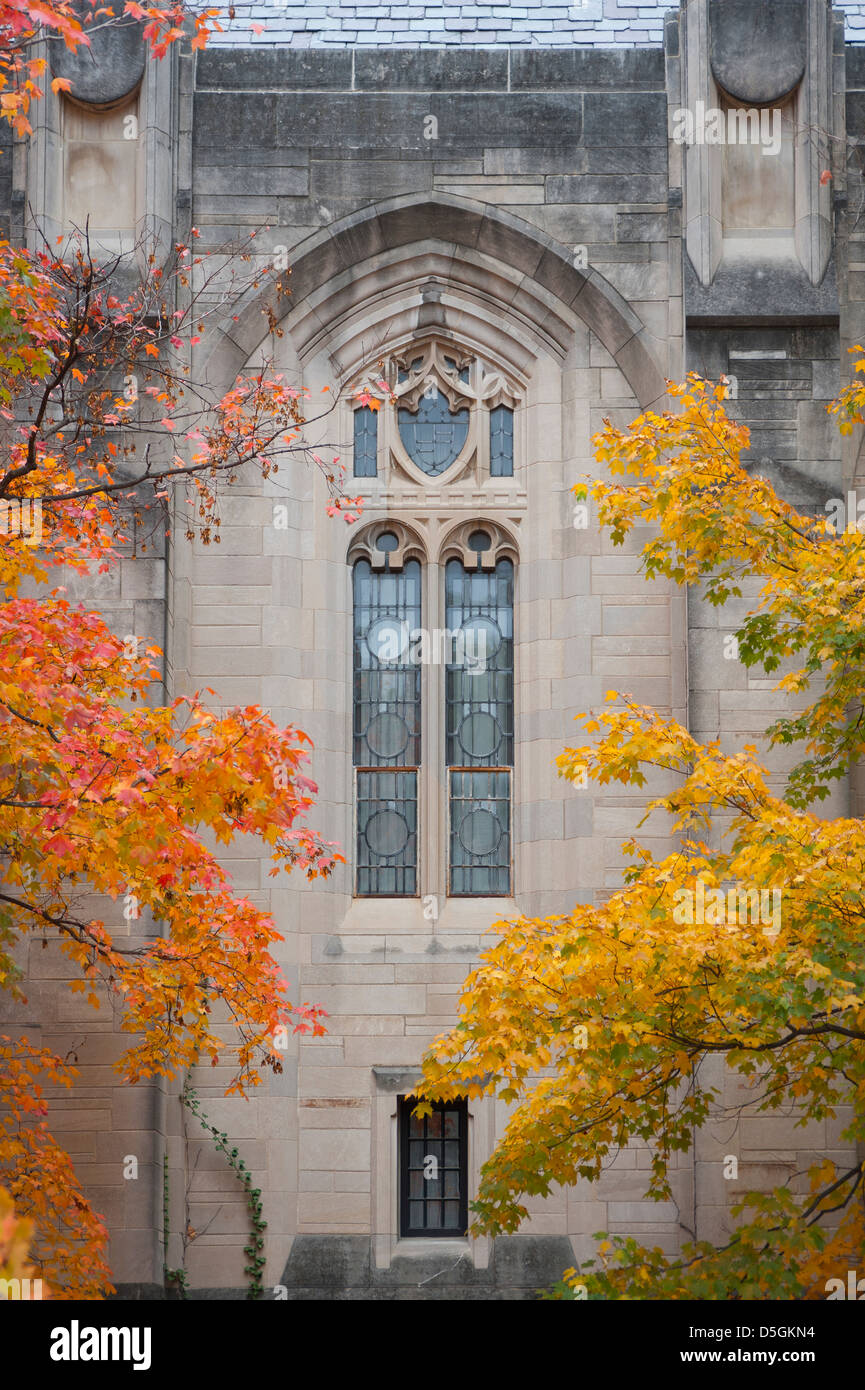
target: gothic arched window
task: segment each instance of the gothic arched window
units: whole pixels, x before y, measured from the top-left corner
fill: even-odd
[[[444,891],[452,896],[508,896],[511,892],[511,819],[514,752],[514,566],[511,543],[494,523],[463,523],[445,544],[440,564],[427,565],[424,589],[423,546],[405,525],[385,521],[373,524],[353,545],[353,755],[356,782],[356,896],[417,896]],[[421,698],[444,715],[421,722]],[[423,812],[426,863],[419,859],[419,813]]]
[[[354,410],[354,477],[378,477],[382,464],[389,478],[399,474],[414,484],[430,479],[481,484],[488,479],[514,477],[515,412],[521,389],[498,367],[432,334],[384,363],[387,376],[378,383],[378,390],[391,389],[379,412],[362,405]]]
[[[449,890],[452,895],[497,895],[510,893],[511,833],[511,770],[514,760],[513,713],[514,652],[513,629],[513,563],[505,557],[497,561],[493,569],[481,569],[481,555],[490,548],[490,539],[483,530],[469,535],[468,547],[478,555],[476,567],[468,567],[463,560],[451,558],[446,565],[446,628],[464,635],[446,676],[446,756],[449,773]]]
[[[354,430],[354,477],[375,477],[377,473],[377,445],[378,441],[377,412],[366,406],[361,406],[354,410],[353,420]]]
[[[499,405],[490,411],[490,474],[494,477],[513,477],[514,447],[514,411],[506,405]]]
[[[374,570],[369,559],[360,558],[354,563],[353,756],[356,769],[356,890],[359,896],[413,896],[417,890],[417,772],[420,759],[421,667],[411,659],[411,634],[421,626],[421,568],[417,559],[409,559],[397,569],[391,569],[390,558],[398,546],[398,537],[385,530],[377,537],[376,548],[385,565]]]

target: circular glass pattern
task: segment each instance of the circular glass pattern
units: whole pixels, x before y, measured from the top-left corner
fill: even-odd
[[[365,833],[367,842],[372,853],[381,858],[392,857],[401,853],[407,844],[409,837],[409,829],[404,817],[395,811],[387,809],[373,813],[367,823]]]
[[[468,854],[479,857],[492,854],[497,848],[503,833],[503,828],[493,813],[482,807],[471,812],[462,819],[458,833],[461,844]]]
[[[398,714],[390,712],[381,712],[372,717],[367,727],[366,734],[366,741],[372,753],[381,758],[390,759],[398,757],[408,745],[410,734],[406,721]]]
[[[373,622],[367,631],[365,640],[370,652],[380,663],[394,665],[399,663],[407,651],[409,644],[409,633],[408,624],[393,617],[384,617]]]
[[[398,537],[392,532],[386,532],[380,534],[376,542],[376,547],[380,552],[391,553],[397,550],[399,545]]]
[[[470,714],[463,719],[458,729],[458,740],[465,753],[471,758],[489,758],[497,749],[503,735],[497,721],[491,714],[482,711]]]
[[[487,533],[481,530],[476,530],[469,535],[468,540],[468,548],[476,553],[484,553],[491,548],[491,539]]]
[[[463,642],[464,653],[467,664],[482,664],[497,653],[502,643],[502,633],[493,619],[483,616],[477,616],[466,620],[461,626],[461,631],[464,635]]]

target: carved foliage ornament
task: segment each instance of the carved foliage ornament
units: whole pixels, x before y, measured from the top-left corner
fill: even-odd
[[[386,456],[390,467],[412,484],[447,474],[447,483],[477,480],[488,469],[490,413],[502,407],[512,412],[519,401],[519,390],[498,367],[487,363],[443,336],[429,335],[417,340],[387,360],[386,371],[392,402],[381,411]]]
[[[475,403],[482,402],[490,408],[500,404],[515,406],[518,398],[516,390],[498,369],[485,365],[477,357],[464,353],[451,342],[433,339],[422,345],[414,345],[402,354],[392,359],[392,389],[400,407],[416,412],[421,400],[436,390],[447,399],[451,412],[470,407]]]

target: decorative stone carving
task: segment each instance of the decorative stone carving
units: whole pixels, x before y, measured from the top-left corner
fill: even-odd
[[[472,357],[449,344],[433,339],[423,346],[413,346],[406,352],[394,358],[397,376],[393,389],[400,406],[416,411],[422,398],[433,385],[447,398],[450,409],[454,411],[462,407],[471,407],[476,396],[460,374],[470,374],[473,363]]]
[[[418,559],[422,564],[426,559],[426,547],[421,537],[403,522],[388,518],[369,525],[353,539],[348,556],[350,564],[360,558],[366,558],[374,569],[402,569],[408,559]]]
[[[381,480],[388,489],[406,484],[425,489],[435,486],[485,488],[494,483],[513,490],[513,477],[490,478],[489,445],[489,412],[502,405],[514,411],[522,398],[522,390],[502,365],[483,358],[442,334],[429,332],[418,337],[355,380],[358,385],[384,373],[390,388],[390,399],[383,403],[378,417],[380,469],[385,468]],[[412,416],[428,415],[430,432],[438,431],[437,450],[418,452],[419,431],[411,430]]]
[[[759,129],[765,146],[763,120],[779,118],[788,138],[772,147],[787,150],[792,160],[793,203],[789,225],[778,226],[778,180],[767,180],[761,204],[759,170],[751,170],[756,195],[746,221],[756,236],[728,235],[724,192],[725,140],[685,135],[681,153],[684,196],[684,222],[687,251],[700,287],[710,287],[720,269],[727,279],[741,279],[740,272],[758,263],[765,268],[799,266],[803,289],[820,285],[826,274],[832,247],[831,191],[823,173],[837,162],[833,149],[838,107],[833,98],[832,13],[825,0],[769,0],[756,6],[748,0],[684,0],[678,18],[681,59],[681,83],[671,92],[671,159],[680,153],[676,122],[692,118],[697,124],[711,113],[730,122],[725,103],[745,107],[736,116],[739,131]],[[748,304],[743,282],[736,303]],[[748,147],[755,145],[753,134],[749,134]]]
[[[479,565],[482,570],[493,570],[499,559],[508,558],[517,563],[518,551],[514,538],[498,522],[486,520],[471,520],[460,523],[443,538],[440,545],[439,558],[441,565],[453,557],[457,558],[468,568],[475,568]],[[486,550],[480,550],[472,542],[479,531],[485,533],[491,542]]]
[[[51,71],[55,77],[68,79],[71,83],[69,95],[72,100],[92,107],[107,108],[127,99],[139,87],[144,73],[147,49],[142,40],[142,25],[127,16],[108,23],[100,16],[87,29],[89,45],[80,44],[74,49],[69,49],[60,37],[53,38],[49,45]],[[93,13],[93,5],[75,0],[74,7],[82,18]]]
[[[747,105],[764,105],[784,100],[800,82],[805,72],[807,53],[807,13],[805,0],[762,0],[756,4],[751,0],[709,0],[710,59],[713,74],[720,87],[732,98]]]

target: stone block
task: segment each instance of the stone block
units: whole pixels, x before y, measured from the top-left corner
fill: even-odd
[[[340,1130],[319,1128],[311,1129],[302,1128],[299,1137],[299,1165],[301,1170],[337,1170],[347,1172],[368,1172],[370,1164],[370,1133],[365,1129]]]
[[[213,46],[199,53],[195,76],[197,90],[213,90],[219,93],[232,89],[297,89],[350,88],[352,83],[352,55],[350,51],[324,52],[312,49],[296,49],[282,45],[274,49],[233,47],[222,49]]]
[[[504,50],[478,49],[461,49],[454,51],[419,47],[406,51],[383,48],[357,50],[355,55],[354,82],[357,90],[368,91],[427,90],[431,92],[452,91],[506,90],[508,83],[508,55]]]
[[[371,1102],[368,1098],[358,1097],[317,1097],[303,1096],[298,1103],[298,1110],[303,1128],[358,1128],[370,1127]]]
[[[371,1091],[372,1077],[368,1068],[341,1066],[336,1067],[306,1066],[299,1071],[299,1089],[301,1097],[324,1098],[331,1099],[369,1096]]]
[[[666,93],[660,92],[586,92],[583,97],[583,134],[586,145],[614,146],[655,145],[667,148],[667,110]],[[666,184],[666,172],[664,168],[664,181]]]
[[[253,96],[200,90],[195,95],[193,126],[193,147],[196,152],[205,150],[210,146],[233,151],[247,147],[277,147],[290,148],[295,141],[279,142],[277,138],[277,97],[256,92]],[[203,153],[198,156],[205,163],[209,157]]]
[[[585,151],[577,142],[561,147],[539,147],[491,148],[484,150],[483,163],[483,172],[486,176],[573,174],[584,172]]]
[[[365,1227],[368,1231],[370,1219],[370,1197],[368,1193],[298,1193],[298,1225],[309,1226],[317,1229],[328,1228],[344,1229],[348,1227]]]
[[[622,48],[586,49],[575,45],[564,51],[550,51],[540,47],[523,52],[516,51],[511,54],[511,88],[515,91],[537,88],[547,90],[559,87],[585,91],[627,88],[664,87],[664,73],[663,54],[661,50],[643,51]]]
[[[659,174],[582,174],[554,176],[547,179],[547,196],[550,203],[601,204],[666,204],[667,194],[667,182],[665,177]]]
[[[662,635],[669,633],[670,623],[670,613],[667,603],[617,605],[604,602],[602,615],[604,636],[623,635]]]
[[[667,152],[666,143],[649,144],[637,142],[622,145],[604,144],[590,145],[587,150],[584,169],[572,171],[590,174],[667,174]]]
[[[290,1287],[349,1289],[368,1286],[371,1279],[370,1244],[368,1238],[353,1236],[338,1238],[300,1234],[295,1237],[287,1264],[280,1282]]]
[[[316,992],[316,1000],[330,1014],[349,1013],[357,1015],[400,1014],[422,1014],[425,1008],[424,989],[419,985],[367,985],[358,990],[351,985],[319,986]]]
[[[675,1203],[650,1201],[634,1202],[619,1202],[609,1201],[608,1206],[608,1218],[611,1228],[620,1225],[630,1228],[636,1224],[646,1229],[652,1229],[659,1225],[676,1222],[678,1215]]]
[[[310,193],[310,174],[307,165],[291,165],[286,154],[286,164],[255,165],[236,161],[231,164],[195,164],[194,188],[197,195],[196,204],[200,206],[200,197],[211,199],[242,196],[246,198],[260,197],[268,199],[287,196],[300,197]],[[225,204],[226,212],[231,204]],[[206,206],[213,207],[209,201]]]
[[[337,194],[362,202],[403,194],[428,192],[433,186],[433,163],[418,159],[401,161],[394,159],[377,162],[345,158],[314,159],[310,167],[310,193],[313,198],[328,199]]]

